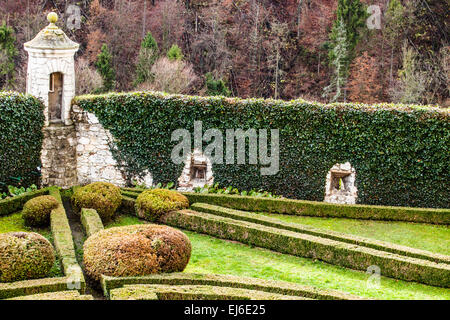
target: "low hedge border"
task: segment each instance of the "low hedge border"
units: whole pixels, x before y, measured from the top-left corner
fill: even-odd
[[[36,191],[45,192],[43,193],[30,192],[27,196],[34,195],[28,199],[43,194],[48,194],[56,198],[60,204],[56,209],[52,210],[50,218],[50,222],[54,245],[59,257],[65,276],[66,277],[36,279],[30,280],[11,282],[13,283],[0,283],[0,299],[4,299],[43,293],[64,291],[76,289],[83,293],[85,288],[85,281],[80,267],[76,259],[72,235],[64,207],[63,208],[60,192],[58,187],[50,187]]]
[[[306,225],[285,222],[277,219],[249,212],[235,210],[218,206],[201,203],[195,203],[189,207],[193,210],[234,219],[255,223],[267,226],[316,236],[366,247],[410,257],[428,260],[439,263],[450,263],[450,256],[434,253],[427,251],[381,241],[342,233],[333,231],[319,229]]]
[[[68,284],[71,280],[67,277],[59,277],[57,278],[49,278],[29,280],[19,281],[14,282],[10,283],[0,283],[0,299],[6,299],[20,296],[24,296],[36,294],[40,293],[53,292],[64,291],[68,289]]]
[[[156,274],[147,276],[135,277],[113,277],[102,275],[101,280],[101,285],[105,296],[110,298],[110,292],[115,289],[128,285],[138,285],[142,284],[159,285],[169,285],[173,286],[182,285],[201,285],[221,287],[239,288],[243,289],[254,290],[284,295],[299,296],[312,299],[331,300],[359,300],[364,298],[334,290],[329,290],[287,282],[261,279],[257,278],[241,277],[229,275],[207,274],[185,273],[171,273],[169,274]]]
[[[189,200],[190,204],[198,202],[211,204],[241,210],[257,212],[264,212],[294,215],[347,218],[358,219],[381,220],[404,221],[409,222],[450,225],[450,209],[444,209],[422,208],[383,206],[363,205],[344,205],[302,200],[263,198],[257,197],[191,193],[187,192],[183,193]]]
[[[299,296],[285,295],[261,291],[237,288],[224,287],[200,285],[181,285],[177,286],[165,285],[133,285],[115,289],[110,292],[110,300],[155,300],[155,298],[158,300],[311,300],[311,299]]]
[[[205,203],[245,211],[275,213],[291,215],[346,218],[356,219],[379,220],[398,221],[422,223],[450,225],[450,209],[421,208],[405,207],[384,206],[366,205],[353,205],[335,204],[323,202],[300,200],[272,198],[252,197],[246,196],[215,194],[207,194],[188,192],[180,192],[188,198],[190,203]],[[122,195],[129,198],[136,198],[144,190],[136,188],[122,188]]]
[[[93,234],[104,229],[103,223],[102,222],[96,210],[94,209],[90,209],[82,208],[81,213],[81,222],[85,230],[87,236],[89,237]]]
[[[130,197],[122,194],[122,202],[121,206],[118,210],[120,213],[125,214],[134,215],[132,216],[137,216],[137,214],[135,208],[135,204],[136,198]]]
[[[80,295],[79,291],[73,290],[69,290],[71,291],[64,291],[54,292],[42,293],[30,295],[16,297],[8,299],[6,300],[93,300],[93,297],[90,295]]]
[[[282,253],[321,260],[336,265],[353,269],[366,271],[368,267],[374,265],[380,267],[382,274],[389,277],[407,281],[413,281],[439,287],[450,287],[450,265],[441,263],[435,263],[430,261],[407,257],[333,240],[260,225],[256,224],[189,210],[171,212],[162,216],[160,222],[168,225],[230,240],[238,241],[243,243],[273,250]]]
[[[8,215],[17,212],[21,210],[26,202],[31,199],[35,197],[44,195],[48,195],[49,191],[49,187],[37,190],[31,191],[14,197],[5,199],[0,201],[0,216]]]
[[[71,281],[72,285],[82,293],[84,293],[85,287],[85,280],[81,268],[78,263],[76,257],[75,248],[69,223],[62,201],[60,191],[58,187],[50,187],[49,194],[56,198],[60,204],[56,209],[52,210],[50,218],[51,222],[51,229],[53,236],[55,247],[60,257],[64,273]]]

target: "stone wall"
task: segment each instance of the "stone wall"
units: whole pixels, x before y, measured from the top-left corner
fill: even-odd
[[[184,167],[181,175],[178,180],[178,191],[193,191],[197,187],[203,187],[206,185],[214,185],[214,180],[212,168],[212,164],[211,160],[207,157],[199,150],[195,149],[192,153],[187,156],[184,162]],[[205,178],[201,180],[197,180],[192,178],[192,170],[191,166],[196,162],[201,163],[206,165]]]
[[[349,162],[342,164],[335,164],[330,170],[327,175],[326,180],[325,191],[325,195],[324,202],[343,204],[355,204],[357,199],[356,175],[356,171]]]
[[[77,170],[76,151],[77,139],[75,127],[73,125],[69,126],[59,125],[54,124],[43,129],[44,137],[41,158],[42,165],[41,170],[42,175],[41,179],[43,186],[56,185],[65,188],[67,188],[77,184]]]
[[[82,110],[75,105],[72,108],[71,118],[75,125],[76,131],[76,166],[78,181],[79,184],[86,184],[97,181],[109,182],[119,186],[125,186],[126,182],[124,174],[117,168],[117,162],[114,158],[110,150],[110,144],[113,143],[111,134],[101,125],[95,115]]]

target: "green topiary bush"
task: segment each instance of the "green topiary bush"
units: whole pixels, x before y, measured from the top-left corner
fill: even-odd
[[[82,208],[95,209],[101,218],[103,222],[109,221],[114,215],[117,209],[120,207],[122,200],[120,188],[110,183],[100,182],[96,182],[77,189],[71,197],[73,205],[77,212],[80,212]]]
[[[189,207],[189,202],[187,198],[183,195],[177,192],[172,190],[162,189],[152,189],[142,192],[137,198],[135,207],[137,215],[142,218],[151,221],[157,221],[162,214],[175,210],[183,209]]]
[[[145,225],[137,225],[111,228],[97,232],[87,239],[84,245],[84,263],[87,274],[94,280],[100,280],[100,275],[117,276],[140,276],[163,272],[180,272],[184,270],[189,261],[191,253],[191,244],[187,236],[182,232],[170,227],[150,224]]]
[[[0,282],[11,282],[15,281],[39,278],[45,277],[51,269],[55,261],[55,255],[54,250],[50,242],[38,233],[14,232],[8,233],[0,234]]]
[[[22,215],[26,226],[48,226],[50,223],[50,214],[53,209],[57,208],[59,204],[57,200],[54,197],[47,195],[36,197],[26,202],[23,208]]]

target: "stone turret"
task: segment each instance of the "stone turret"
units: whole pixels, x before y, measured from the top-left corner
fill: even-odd
[[[42,186],[57,185],[61,187],[68,187],[77,184],[76,157],[76,144],[77,140],[75,128],[72,123],[70,116],[71,102],[75,94],[75,79],[74,56],[80,46],[68,38],[64,32],[55,25],[59,17],[53,12],[46,16],[50,24],[46,27],[32,40],[24,44],[24,48],[28,52],[27,93],[40,98],[44,101],[45,109],[45,116],[44,137],[41,158],[42,167],[41,172]]]
[[[27,93],[31,94],[42,99],[46,107],[45,112],[46,125],[53,123],[62,123],[66,125],[71,125],[70,112],[71,101],[75,94],[75,81],[74,56],[80,46],[68,38],[64,32],[54,24],[59,20],[57,14],[53,12],[48,14],[47,18],[50,24],[41,31],[38,34],[34,39],[24,44],[24,49],[29,53],[27,77]]]

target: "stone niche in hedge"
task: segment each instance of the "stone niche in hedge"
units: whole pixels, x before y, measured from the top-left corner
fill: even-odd
[[[336,164],[332,167],[328,173],[326,178],[325,195],[324,202],[343,204],[355,204],[357,199],[357,189],[355,184],[356,178],[356,172],[349,162],[342,164]]]
[[[211,160],[207,157],[200,151],[195,149],[192,153],[188,155],[185,161],[185,165],[181,175],[178,180],[178,190],[183,191],[191,191],[197,187],[202,187],[206,185],[211,185],[214,183],[214,179],[212,169],[212,164]]]

